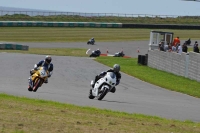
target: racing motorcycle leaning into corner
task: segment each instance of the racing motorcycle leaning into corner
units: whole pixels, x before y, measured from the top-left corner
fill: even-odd
[[[31,91],[36,92],[39,87],[41,87],[45,80],[46,81],[47,80],[49,72],[48,71],[46,67],[40,67],[38,68],[37,68],[35,73],[31,76],[32,83],[30,84],[29,85],[29,86],[28,90]]]
[[[124,57],[125,55],[123,51],[115,53],[116,54],[112,57]]]
[[[105,76],[101,78],[95,83],[94,88],[92,88],[90,89],[89,96],[90,99],[94,99],[95,97],[99,100],[102,100],[105,96],[107,93],[111,91],[114,86],[115,88],[116,82],[116,77],[115,73],[111,72],[107,72]],[[91,83],[91,87],[92,87],[92,85],[94,81],[92,79]]]
[[[31,91],[36,92],[38,88],[42,86],[43,83],[48,83],[48,78],[50,78],[53,72],[53,64],[51,62],[52,58],[50,56],[46,56],[45,59],[46,60],[41,60],[39,63],[34,65],[34,70],[33,68],[30,72],[30,76],[28,80],[29,80],[29,85],[28,90]]]
[[[115,86],[116,86],[120,83],[121,75],[119,71],[120,71],[120,66],[119,64],[115,64],[112,69],[107,70],[109,71],[103,72],[100,74],[96,76],[94,82],[92,79],[91,83],[91,87],[89,93],[89,99],[94,99],[95,97],[99,100],[102,100],[108,92],[110,92],[115,93],[116,89]]]
[[[95,44],[95,40],[96,39],[92,38],[88,40],[87,44],[90,45],[88,44],[94,45]]]
[[[92,52],[90,55],[90,57],[99,57],[101,55],[101,51],[98,49],[93,51]]]

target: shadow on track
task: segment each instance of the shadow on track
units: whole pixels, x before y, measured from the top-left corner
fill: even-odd
[[[134,103],[122,102],[118,101],[114,101],[104,100],[100,100],[103,101],[115,103],[121,103],[125,104],[123,103],[130,104],[134,104]]]

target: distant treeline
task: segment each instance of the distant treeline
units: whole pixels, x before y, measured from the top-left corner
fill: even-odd
[[[59,15],[60,14],[54,15],[50,15],[52,14],[46,15],[45,14],[35,15],[20,14],[16,14],[8,15],[10,14],[0,15],[0,21],[47,21],[66,22],[104,22],[109,23],[107,22],[116,23],[126,23],[145,24],[179,24],[200,25],[200,16],[176,16],[178,17],[170,16],[164,16],[166,17],[160,16],[136,16],[130,16],[126,15],[122,16],[113,16],[108,14],[106,15],[93,16],[85,15],[67,15],[63,14]]]

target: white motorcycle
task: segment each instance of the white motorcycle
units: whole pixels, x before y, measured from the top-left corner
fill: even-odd
[[[102,100],[105,96],[106,94],[112,90],[112,88],[116,86],[116,77],[115,73],[111,72],[107,72],[105,76],[101,78],[95,83],[94,88],[90,89],[89,96],[90,99],[94,99],[95,97],[99,100]],[[94,81],[92,79],[91,84],[92,85]]]

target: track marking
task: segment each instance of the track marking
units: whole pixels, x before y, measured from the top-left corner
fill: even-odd
[[[87,53],[91,50],[89,48],[86,52],[87,56],[89,54]]]

